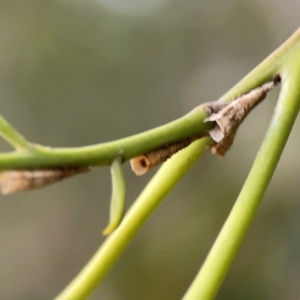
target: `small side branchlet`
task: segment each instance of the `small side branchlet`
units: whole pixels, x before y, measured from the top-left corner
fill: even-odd
[[[91,170],[88,168],[84,168],[66,167],[62,168],[39,170],[13,170],[5,171],[0,174],[0,186],[2,194],[11,194],[34,189],[40,188],[57,182],[63,179],[75,176],[75,175],[89,172]]]
[[[223,157],[232,145],[237,131],[243,121],[254,107],[264,99],[269,91],[276,87],[280,81],[280,77],[276,76],[274,80],[263,85],[247,93],[240,96],[230,103],[226,105],[216,102],[212,102],[206,105],[205,110],[211,115],[203,121],[206,122],[216,122],[216,125],[208,132],[215,143],[210,148],[212,153],[218,157]]]
[[[121,157],[117,157],[113,162],[111,166],[112,190],[110,209],[110,218],[109,223],[102,233],[104,235],[109,235],[118,227],[122,220],[124,214],[125,202],[125,182],[122,169],[122,161]]]

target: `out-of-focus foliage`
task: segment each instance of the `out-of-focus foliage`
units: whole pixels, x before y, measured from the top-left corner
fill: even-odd
[[[130,135],[163,124],[184,114],[200,103],[215,100],[246,74],[291,34],[299,25],[300,2],[296,0],[285,2],[277,0],[231,1],[127,0],[30,0],[24,1],[0,0],[0,112],[30,140],[53,146],[78,146],[102,142]],[[127,300],[180,299],[198,270],[231,208],[246,177],[264,135],[278,95],[274,92],[248,118],[239,131],[234,146],[225,159],[219,161],[207,154],[176,188],[150,219],[110,274],[91,299]],[[104,240],[100,233],[107,223],[111,187],[108,168],[103,168],[86,175],[37,191],[0,198],[0,300],[51,299],[62,290],[84,265]],[[217,299],[295,300],[300,298],[300,211],[299,186],[300,174],[299,135],[300,127],[298,122],[274,178],[247,239]],[[141,178],[134,177],[128,165],[124,166],[127,185],[127,207],[131,204],[155,171]],[[9,150],[8,146],[0,142],[1,151]]]

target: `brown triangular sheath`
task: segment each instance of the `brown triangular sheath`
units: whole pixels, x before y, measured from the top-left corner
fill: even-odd
[[[239,97],[230,103],[226,105],[215,102],[209,103],[204,109],[211,115],[203,121],[206,122],[216,122],[216,125],[208,132],[215,143],[209,148],[213,154],[219,157],[223,157],[232,145],[237,131],[243,121],[255,106],[259,104],[266,96],[268,92],[274,88],[279,83],[279,79],[275,77],[274,81],[265,84]]]

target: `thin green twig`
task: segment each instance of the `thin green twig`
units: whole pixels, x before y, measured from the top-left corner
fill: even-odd
[[[115,141],[89,146],[74,148],[53,148],[36,145],[29,151],[25,151],[6,153],[0,153],[0,170],[11,169],[35,169],[59,167],[63,166],[82,167],[97,165],[110,165],[122,150],[124,159],[127,160],[162,146],[192,137],[204,132],[212,125],[202,121],[208,116],[201,105],[184,116],[167,124],[145,132]],[[238,96],[249,91],[254,88],[272,80],[276,72],[281,61],[296,47],[300,44],[300,28],[287,41],[223,96],[218,100],[221,102],[230,102]],[[22,137],[17,132],[13,133],[6,133],[0,125],[0,130],[7,141],[16,141],[16,137]],[[19,138],[20,146],[28,146],[21,138]]]
[[[74,148],[52,148],[39,145],[33,145],[33,149],[29,152],[25,151],[18,153],[0,153],[0,169],[31,169],[55,167],[65,166],[80,167],[106,165],[110,165],[115,158],[121,153],[124,161],[126,161],[150,150],[197,135],[208,130],[213,124],[203,123],[203,121],[207,115],[202,106],[200,105],[184,116],[174,121],[167,124],[145,132],[115,141],[89,146]]]
[[[30,148],[30,143],[28,143],[22,135],[18,133],[16,129],[14,129],[1,115],[0,117],[0,136],[4,139],[16,149],[19,150],[27,149]]]
[[[108,225],[103,231],[103,235],[108,235],[112,233],[119,225],[122,219],[124,213],[125,201],[125,182],[122,167],[121,157],[114,160],[111,166],[112,189],[111,203],[110,210],[110,220]]]
[[[277,105],[270,125],[262,145],[250,173],[240,194],[230,214],[201,269],[183,299],[186,300],[210,300],[214,299],[243,241],[254,218],[256,212],[271,179],[284,148],[300,108],[300,49],[298,46],[283,63],[282,71],[280,72],[282,79],[282,88],[279,101]]]
[[[117,230],[110,236],[83,270],[65,290],[58,296],[57,300],[71,300],[84,299],[97,286],[117,260],[142,225],[165,196],[200,155],[199,151],[204,151],[203,143],[209,143],[209,138],[204,138],[194,143],[176,155],[166,163],[162,167],[154,178],[148,185],[130,210]],[[272,79],[278,71],[278,62],[283,60],[284,57],[299,45],[300,41],[300,30],[298,30],[286,43],[277,50],[225,95],[219,101],[230,101],[237,96],[250,90]],[[127,153],[126,159],[132,158],[130,155],[135,156],[151,149],[145,147],[140,153],[138,148],[144,143],[148,141],[147,132],[140,135],[143,140],[141,144],[137,144],[134,150],[129,154]],[[114,151],[120,150],[120,140],[112,143],[104,144],[104,147],[111,146]],[[123,143],[123,150],[129,140],[124,139],[121,143]],[[161,127],[167,130],[164,133],[166,137],[170,132],[165,126]],[[204,116],[202,112],[198,121],[202,122]],[[188,129],[191,124],[186,124],[184,131]],[[159,139],[163,136],[158,135],[153,135]],[[74,151],[71,149],[66,149],[62,151]],[[107,158],[101,162],[108,162]],[[202,144],[202,149],[197,147]],[[79,148],[75,151],[82,151]],[[193,299],[202,299],[200,298],[190,298]],[[133,147],[134,142],[131,140]],[[103,151],[100,156],[103,156]]]
[[[196,141],[186,148],[177,153],[162,166],[137,199],[124,218],[121,224],[108,238],[89,262],[75,279],[71,283],[55,300],[79,300],[86,299],[100,283],[141,227],[160,203],[171,190],[205,152],[212,140],[206,137]]]

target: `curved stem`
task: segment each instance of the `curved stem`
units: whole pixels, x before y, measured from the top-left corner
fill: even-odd
[[[203,109],[203,106],[199,106],[188,114],[170,123],[136,135],[111,142],[90,146],[74,148],[53,148],[35,145],[29,151],[25,151],[6,153],[0,153],[0,170],[11,169],[34,169],[49,168],[65,166],[82,167],[96,165],[110,165],[122,150],[124,159],[127,160],[165,145],[189,138],[197,135],[205,131],[210,128],[211,124],[202,122],[207,116]],[[300,29],[298,29],[288,40],[223,96],[218,100],[221,102],[230,102],[238,96],[249,91],[254,88],[272,80],[274,76],[278,71],[278,67],[284,58],[300,44]],[[23,148],[27,148],[26,143],[21,139],[19,134],[9,133],[6,134],[0,126],[0,131],[7,140],[13,143],[18,142]]]
[[[71,166],[82,167],[87,166],[110,165],[114,159],[122,153],[122,156],[125,161],[153,149],[197,135],[202,132],[206,131],[213,125],[202,122],[208,116],[201,105],[200,105],[184,116],[170,123],[142,133],[118,140],[101,144],[75,148],[52,148],[39,145],[33,145],[32,151],[23,151],[19,153],[6,153],[0,154],[0,170],[14,168],[18,169],[55,167],[66,166]]]
[[[112,162],[111,168],[112,188],[112,192],[110,210],[110,220],[108,226],[103,230],[102,234],[107,235],[111,234],[119,225],[122,219],[124,213],[125,201],[125,182],[123,173],[122,168],[121,158],[119,157]]]
[[[56,300],[70,300],[83,299],[89,295],[101,281],[125,249],[139,229],[165,196],[188,170],[198,157],[202,155],[205,150],[206,146],[210,143],[210,139],[205,138],[195,142],[185,149],[175,155],[172,159],[165,163],[134,204],[126,216],[118,229],[110,236],[82,271],[64,291],[58,296]],[[298,30],[286,43],[278,49],[268,58],[248,75],[223,97],[219,101],[229,101],[257,86],[271,80],[278,71],[278,66],[277,62],[298,45],[300,40],[300,31]],[[135,149],[128,153],[126,147],[128,142],[133,142],[130,138],[110,143],[103,144],[102,146],[111,146],[115,151],[125,149],[126,155],[126,160],[130,158],[150,150],[149,139],[147,132],[137,136],[144,139],[141,145],[135,143]],[[235,254],[233,250],[229,259],[225,258],[226,264],[223,264],[221,275],[225,276],[230,264],[230,258],[233,259]],[[99,160],[104,164],[114,159],[114,156],[108,156]],[[219,280],[215,281],[215,290],[219,288],[222,280],[219,273]],[[204,117],[203,110],[198,120],[201,125]],[[177,140],[171,140],[169,132],[165,132],[165,137],[169,138],[169,143]],[[149,148],[138,149],[139,146],[143,147],[143,143],[148,143]],[[189,299],[205,299],[191,296]],[[235,245],[234,251],[238,249],[238,241]],[[109,147],[102,150],[101,156]],[[62,151],[74,151],[71,149],[65,149]],[[163,145],[160,141],[157,147]],[[88,148],[88,150],[96,150],[96,145],[94,149]],[[123,148],[119,148],[121,141]],[[208,290],[211,287],[208,281]],[[40,149],[47,154],[45,149]],[[158,134],[155,138],[161,138]],[[189,127],[187,123],[185,129]],[[191,295],[195,295],[194,290]],[[81,151],[80,148],[75,151]]]
[[[298,46],[284,62],[281,74],[283,84],[279,101],[277,105],[270,125],[260,150],[255,160],[254,164],[242,190],[230,214],[201,269],[185,295],[183,300],[193,300],[197,299],[206,300],[214,299],[241,245],[254,218],[255,214],[265,192],[274,172],[292,128],[300,107],[300,51]]]
[[[211,142],[211,138],[203,138],[194,142],[189,146],[176,154],[163,165],[146,187],[130,209],[119,227],[112,233],[94,256],[81,272],[61,294],[55,300],[79,300],[84,299],[94,290],[114,264],[138,231],[152,213],[165,197],[177,183],[188,171],[193,165],[204,153]]]

